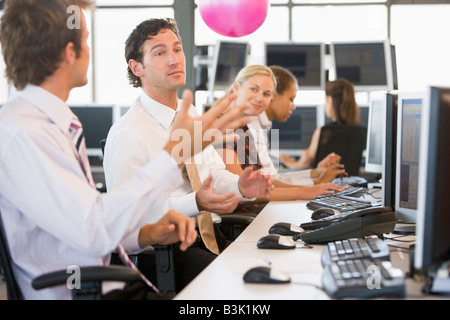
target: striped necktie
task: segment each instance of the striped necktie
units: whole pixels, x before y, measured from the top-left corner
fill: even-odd
[[[86,147],[85,138],[84,138],[82,125],[78,118],[79,117],[74,116],[71,123],[69,130],[74,144],[77,152],[77,158],[84,173],[91,186],[91,187],[95,188],[95,186],[86,151]]]
[[[74,116],[71,123],[69,130],[72,137],[73,142],[77,151],[77,158],[88,180],[91,187],[95,189],[95,186],[90,168],[89,162],[86,151],[86,146],[82,125],[78,118],[79,117]],[[119,257],[124,265],[133,269],[138,272],[142,280],[157,293],[159,293],[158,289],[136,266],[131,260],[127,254],[123,246],[119,243],[116,249]]]

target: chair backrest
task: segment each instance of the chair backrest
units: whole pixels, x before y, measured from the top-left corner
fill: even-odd
[[[23,300],[23,297],[20,288],[17,283],[14,275],[14,271],[12,265],[12,261],[7,240],[1,215],[0,211],[0,264],[2,268],[6,283],[7,289],[7,296],[8,300]]]
[[[102,155],[104,155],[104,151],[106,143],[106,139],[102,139],[100,142],[101,149],[102,151]]]
[[[367,128],[361,125],[347,125],[333,124],[322,127],[317,151],[313,166],[316,167],[318,163],[330,153],[333,152],[341,156],[341,163],[343,163],[348,174],[352,176],[358,176],[360,171],[362,157],[366,144],[366,140]]]

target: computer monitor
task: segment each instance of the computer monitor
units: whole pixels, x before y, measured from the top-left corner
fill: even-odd
[[[234,42],[218,40],[214,48],[213,58],[210,71],[210,75],[208,88],[210,92],[217,90],[226,90],[230,86],[231,86],[239,71],[246,66],[250,45],[246,42]]]
[[[333,61],[333,67],[336,78],[344,78],[353,83],[356,91],[378,91],[382,90],[389,91],[394,89],[392,59],[392,49],[388,40],[383,41],[363,42],[335,42],[330,44],[330,49]]]
[[[422,120],[420,150],[419,187],[417,217],[417,228],[414,262],[414,266],[419,269],[424,269],[432,267],[438,267],[443,262],[450,260],[450,234],[449,230],[450,222],[450,198],[448,194],[450,177],[450,127],[448,123],[450,116],[450,88],[436,87],[429,87],[427,93],[422,114]],[[450,291],[447,274],[447,293]]]
[[[304,150],[308,148],[313,134],[317,126],[318,112],[319,108],[316,106],[309,106],[303,105],[301,106],[297,106],[293,111],[291,115],[286,122],[281,122],[274,120],[272,123],[272,130],[278,130],[278,145],[280,153],[293,155],[296,156],[300,155]],[[270,138],[273,139],[276,135],[271,131]],[[274,145],[271,140],[271,149]]]
[[[276,65],[286,68],[291,71],[298,81],[300,90],[305,89],[323,89],[325,86],[325,70],[324,66],[325,44],[323,43],[265,43],[265,61],[267,66]]]
[[[383,134],[385,119],[385,94],[378,96],[371,96],[369,105],[369,109],[366,146],[365,167],[366,172],[378,173],[381,174],[383,170],[382,165],[383,159],[382,155],[383,149]]]
[[[392,66],[393,84],[393,88],[394,90],[398,90],[398,81],[397,64],[397,60],[396,49],[395,45],[391,45],[391,56]]]
[[[384,103],[385,120],[383,128],[383,146],[382,155],[383,159],[382,166],[382,202],[383,206],[389,206],[393,208],[395,207],[395,192],[396,170],[397,135],[397,102],[398,98],[396,93],[386,93]]]
[[[420,136],[421,128],[421,115],[423,107],[424,92],[398,92],[398,99],[397,130],[396,170],[395,191],[395,206],[396,218],[401,221],[414,223],[416,222],[418,189],[419,181],[418,177],[419,169]]]
[[[88,156],[97,157],[102,157],[102,151],[100,145],[100,141],[106,138],[109,131],[113,123],[114,115],[114,105],[72,105],[70,107],[73,113],[78,116],[83,126],[83,131],[85,138]]]

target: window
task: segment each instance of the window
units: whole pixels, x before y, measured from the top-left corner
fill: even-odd
[[[120,10],[114,9],[97,9],[95,16],[95,33],[94,52],[96,102],[104,104],[131,104],[140,93],[140,90],[129,84],[127,73],[127,63],[124,56],[125,42],[129,35],[136,26],[143,21],[152,18],[157,18],[174,17],[174,13],[172,8],[153,8],[125,9],[121,8]]]
[[[450,86],[450,38],[445,35],[447,30],[450,30],[450,5],[411,5],[407,6],[397,5],[392,7],[392,34],[391,41],[396,47],[399,89],[404,90],[423,90],[428,85],[439,85]]]
[[[387,38],[387,8],[382,5],[369,5],[365,6],[298,6],[293,8],[292,31],[294,41],[319,41],[329,43],[332,41],[350,41],[373,40],[382,40]]]

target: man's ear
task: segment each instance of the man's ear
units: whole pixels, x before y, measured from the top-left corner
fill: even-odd
[[[63,61],[71,65],[75,62],[76,58],[76,51],[73,42],[68,42],[63,52]]]
[[[133,59],[130,59],[128,62],[128,66],[135,76],[140,77],[143,75],[143,71],[142,64]]]

